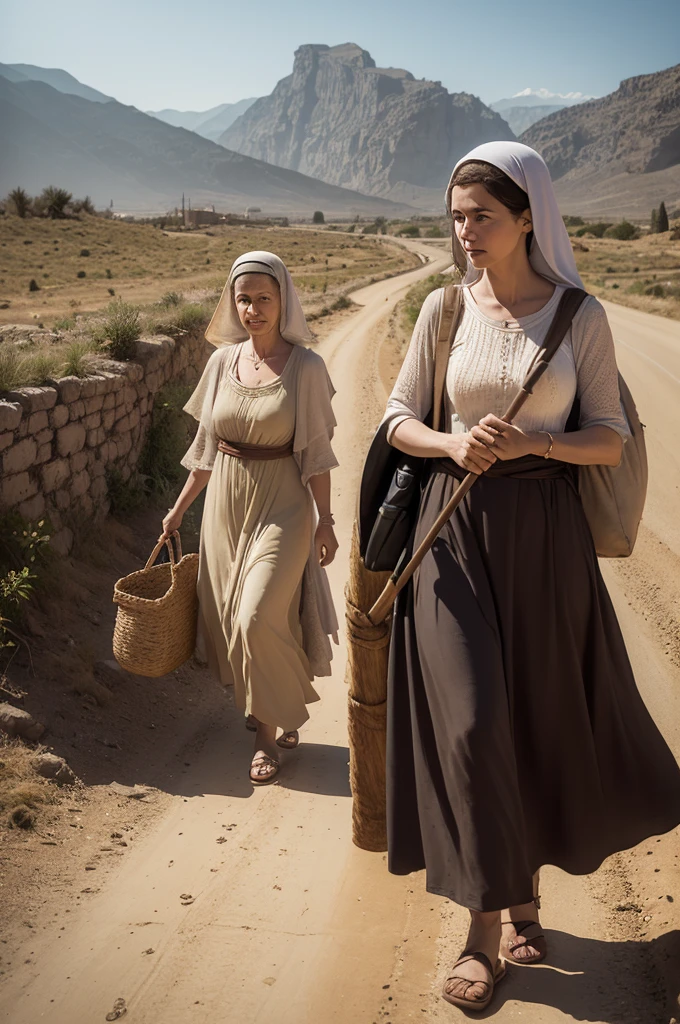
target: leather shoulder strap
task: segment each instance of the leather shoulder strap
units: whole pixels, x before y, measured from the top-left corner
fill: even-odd
[[[534,386],[542,375],[550,361],[559,348],[567,333],[577,312],[589,294],[582,289],[573,287],[565,290],[549,328],[542,346],[529,369],[522,391],[528,394],[532,393]]]
[[[449,358],[460,318],[463,300],[462,287],[452,284],[447,286],[444,291],[444,300],[435,353],[434,384],[432,427],[436,432],[440,427],[444,389]]]

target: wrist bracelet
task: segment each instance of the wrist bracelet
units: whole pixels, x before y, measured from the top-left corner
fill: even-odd
[[[332,514],[325,515],[319,516],[318,525],[328,526],[335,527],[335,520]]]
[[[551,433],[545,429],[540,432],[547,434],[549,438],[550,443],[548,448],[546,452],[541,456],[546,459],[550,458],[553,448],[554,443],[554,439]]]

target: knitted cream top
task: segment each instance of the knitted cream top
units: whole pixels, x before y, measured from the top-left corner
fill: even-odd
[[[557,286],[551,300],[537,312],[515,321],[494,321],[482,313],[467,287],[463,288],[464,308],[451,353],[447,373],[444,406],[445,415],[441,429],[450,432],[464,432],[490,412],[502,416],[522,384],[533,357],[544,340],[565,287]],[[613,339],[603,306],[591,295],[582,304],[566,336],[535,389],[514,422],[526,431],[546,429],[558,434],[563,431],[577,391],[580,399],[580,428],[605,424],[625,438],[630,435],[621,407]],[[413,333],[412,340],[388,404],[384,420],[389,423],[388,441],[399,423],[412,417],[424,422],[432,405],[435,350],[445,291],[439,288],[426,298]]]

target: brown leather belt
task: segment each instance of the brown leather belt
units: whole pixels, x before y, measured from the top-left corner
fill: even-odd
[[[292,456],[294,452],[292,438],[288,443],[278,446],[255,445],[237,442],[231,442],[221,439],[217,442],[219,451],[234,458],[258,461],[278,460]]]

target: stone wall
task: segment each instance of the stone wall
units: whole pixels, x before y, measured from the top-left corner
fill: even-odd
[[[40,387],[25,387],[0,395],[0,511],[15,510],[26,520],[34,522],[47,514],[53,527],[52,545],[60,554],[67,554],[73,545],[73,529],[79,517],[106,516],[110,506],[107,477],[114,469],[126,483],[136,467],[150,423],[155,395],[165,383],[195,383],[212,351],[202,336],[187,336],[177,340],[162,336],[139,342],[134,363],[101,362],[93,375],[84,378],[66,377]]]

